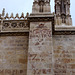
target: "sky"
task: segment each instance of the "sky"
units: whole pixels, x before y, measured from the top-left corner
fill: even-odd
[[[22,12],[25,14],[28,12],[31,13],[32,12],[32,8],[33,2],[35,0],[0,0],[0,13],[2,13],[2,9],[5,8],[5,13],[8,13],[10,17],[11,12],[12,13],[14,13],[14,17],[18,12],[20,16]],[[75,26],[75,20],[74,22],[75,18],[75,0],[70,0],[71,6],[70,5],[71,9],[71,15],[73,23],[73,26]],[[54,12],[54,0],[51,0],[51,4],[50,2],[51,6],[51,12]]]

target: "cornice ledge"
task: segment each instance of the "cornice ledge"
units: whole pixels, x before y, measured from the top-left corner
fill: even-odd
[[[75,31],[75,26],[55,26],[55,31]]]

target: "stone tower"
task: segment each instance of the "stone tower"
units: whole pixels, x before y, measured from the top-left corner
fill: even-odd
[[[70,0],[55,0],[55,22],[56,20],[55,24],[58,25],[64,25],[62,24],[67,25],[72,25],[72,21],[70,13]]]
[[[32,13],[39,13],[46,12],[50,12],[50,0],[34,0],[33,4]]]

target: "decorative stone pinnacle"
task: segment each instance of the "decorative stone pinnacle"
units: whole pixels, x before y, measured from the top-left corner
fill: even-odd
[[[23,11],[20,18],[24,18],[24,14]]]
[[[13,14],[12,12],[10,18],[13,18]]]
[[[17,13],[15,18],[19,18],[19,14]]]
[[[3,8],[2,12],[2,16],[6,15],[5,14],[5,8]]]
[[[1,14],[0,15],[0,19],[2,19]]]
[[[6,13],[6,18],[8,18],[8,13]]]
[[[29,16],[29,13],[27,11],[26,18]]]

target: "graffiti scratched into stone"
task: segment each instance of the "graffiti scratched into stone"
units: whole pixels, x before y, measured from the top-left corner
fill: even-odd
[[[30,31],[30,38],[35,46],[34,49],[37,49],[36,51],[40,51],[41,49],[41,51],[45,49],[47,47],[45,47],[49,40],[47,40],[51,38],[51,31],[48,27],[47,29],[47,25],[46,27],[45,24],[41,24],[43,23],[39,24],[38,27],[37,25],[35,29]],[[36,47],[37,47],[38,48],[36,48]]]

